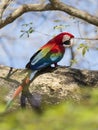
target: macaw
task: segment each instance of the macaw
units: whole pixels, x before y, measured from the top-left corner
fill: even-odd
[[[33,103],[30,99],[30,97],[32,98],[31,92],[30,94],[28,88],[29,87],[26,87],[35,76],[38,71],[44,68],[52,65],[53,63],[56,68],[58,62],[63,58],[65,52],[65,48],[68,47],[72,46],[73,44],[72,42],[71,44],[71,39],[75,36],[67,32],[63,32],[59,34],[53,38],[49,41],[43,46],[31,57],[29,62],[27,63],[26,68],[31,71],[30,72],[29,76],[27,76],[19,87],[18,87],[13,95],[12,99],[8,102],[7,107],[8,108],[13,100],[14,100],[17,95],[22,91],[21,100],[21,106],[25,107],[25,98],[27,98],[28,99],[30,104],[32,105],[30,106],[34,106],[35,104],[35,108],[38,104],[37,102],[36,104],[36,98],[35,100],[33,96]],[[28,94],[26,94],[26,91],[28,91]]]

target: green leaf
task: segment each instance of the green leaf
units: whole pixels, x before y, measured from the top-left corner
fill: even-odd
[[[22,33],[20,36],[20,38],[24,36],[23,35],[26,33]]]
[[[55,20],[53,21],[55,22],[60,22],[62,20],[57,20],[59,19]]]
[[[78,60],[74,59],[69,62],[71,62],[71,66],[72,65],[77,63],[77,61]]]
[[[79,49],[83,48],[85,45],[82,43],[81,43],[78,48]]]
[[[82,51],[82,52],[83,57],[86,53],[86,48],[83,48]]]
[[[82,55],[85,56],[86,52],[89,51],[89,47],[86,45],[82,43],[81,43],[77,49],[82,49]]]
[[[30,33],[34,32],[33,28],[31,26],[28,31]]]
[[[27,28],[28,24],[22,24],[22,26],[26,26]]]
[[[21,32],[26,32],[23,30],[21,30]]]
[[[64,25],[57,25],[52,28],[56,29],[60,29],[64,28]]]
[[[29,33],[27,31],[27,36],[29,39]]]
[[[31,25],[34,23],[30,22]]]

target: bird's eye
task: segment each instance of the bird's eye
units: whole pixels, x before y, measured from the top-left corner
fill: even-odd
[[[66,40],[68,41],[63,42],[63,44],[68,45],[70,45],[70,40]]]

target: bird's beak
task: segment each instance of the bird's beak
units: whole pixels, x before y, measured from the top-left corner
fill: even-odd
[[[64,47],[69,47],[73,46],[73,41],[69,40],[67,42],[66,40],[63,44]]]
[[[72,41],[68,40],[64,42],[63,41],[63,46],[66,47],[70,47],[71,46],[71,42]]]

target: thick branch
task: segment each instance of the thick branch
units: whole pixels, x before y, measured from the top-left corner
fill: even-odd
[[[92,15],[86,12],[73,7],[63,3],[64,2],[60,2],[59,0],[50,0],[50,1],[52,4],[54,8],[54,9],[63,11],[69,14],[70,15],[71,15],[84,20],[87,22],[92,24],[98,26],[98,17]]]
[[[60,0],[50,0],[51,3],[49,4],[50,3],[46,4],[28,4],[22,5],[19,7],[13,12],[5,19],[1,21],[0,22],[0,28],[2,28],[7,25],[11,23],[18,18],[18,17],[27,12],[34,11],[49,11],[54,10],[54,11],[56,10],[65,12],[72,16],[75,16],[76,17],[84,20],[87,21],[87,22],[92,24],[98,26],[98,17],[96,17],[84,11],[80,10],[68,5],[61,2],[58,1]]]
[[[89,87],[88,91],[88,95],[91,90],[91,89],[98,86],[98,71],[79,70],[78,69],[62,67],[55,68],[57,69],[48,68],[39,72],[36,77],[30,85],[30,91],[32,91],[32,93],[37,93],[37,94],[42,96],[43,103],[47,103],[52,104],[58,103],[62,101],[71,99],[74,101],[80,101],[84,94],[81,90],[83,87],[83,90]],[[8,74],[9,70],[12,70],[8,67],[0,66],[0,89],[3,93],[3,90],[8,90],[5,96],[3,94],[4,100],[7,96],[8,97],[15,91],[15,87],[18,87],[19,83],[20,84],[27,74],[27,72],[26,70],[24,74],[22,71],[24,70],[20,70],[14,69],[11,71],[12,75],[8,78]],[[0,93],[0,98],[2,95],[2,93]],[[8,92],[9,90],[10,94]],[[18,102],[19,104],[19,101]]]
[[[18,17],[27,12],[34,11],[45,11],[53,9],[51,8],[53,7],[49,4],[44,5],[42,4],[25,4],[19,7],[5,19],[0,22],[0,28],[2,28],[7,25],[11,23],[18,18]]]
[[[2,16],[5,10],[8,6],[12,0],[3,0],[0,2],[2,2],[0,6],[0,19],[2,19]]]

